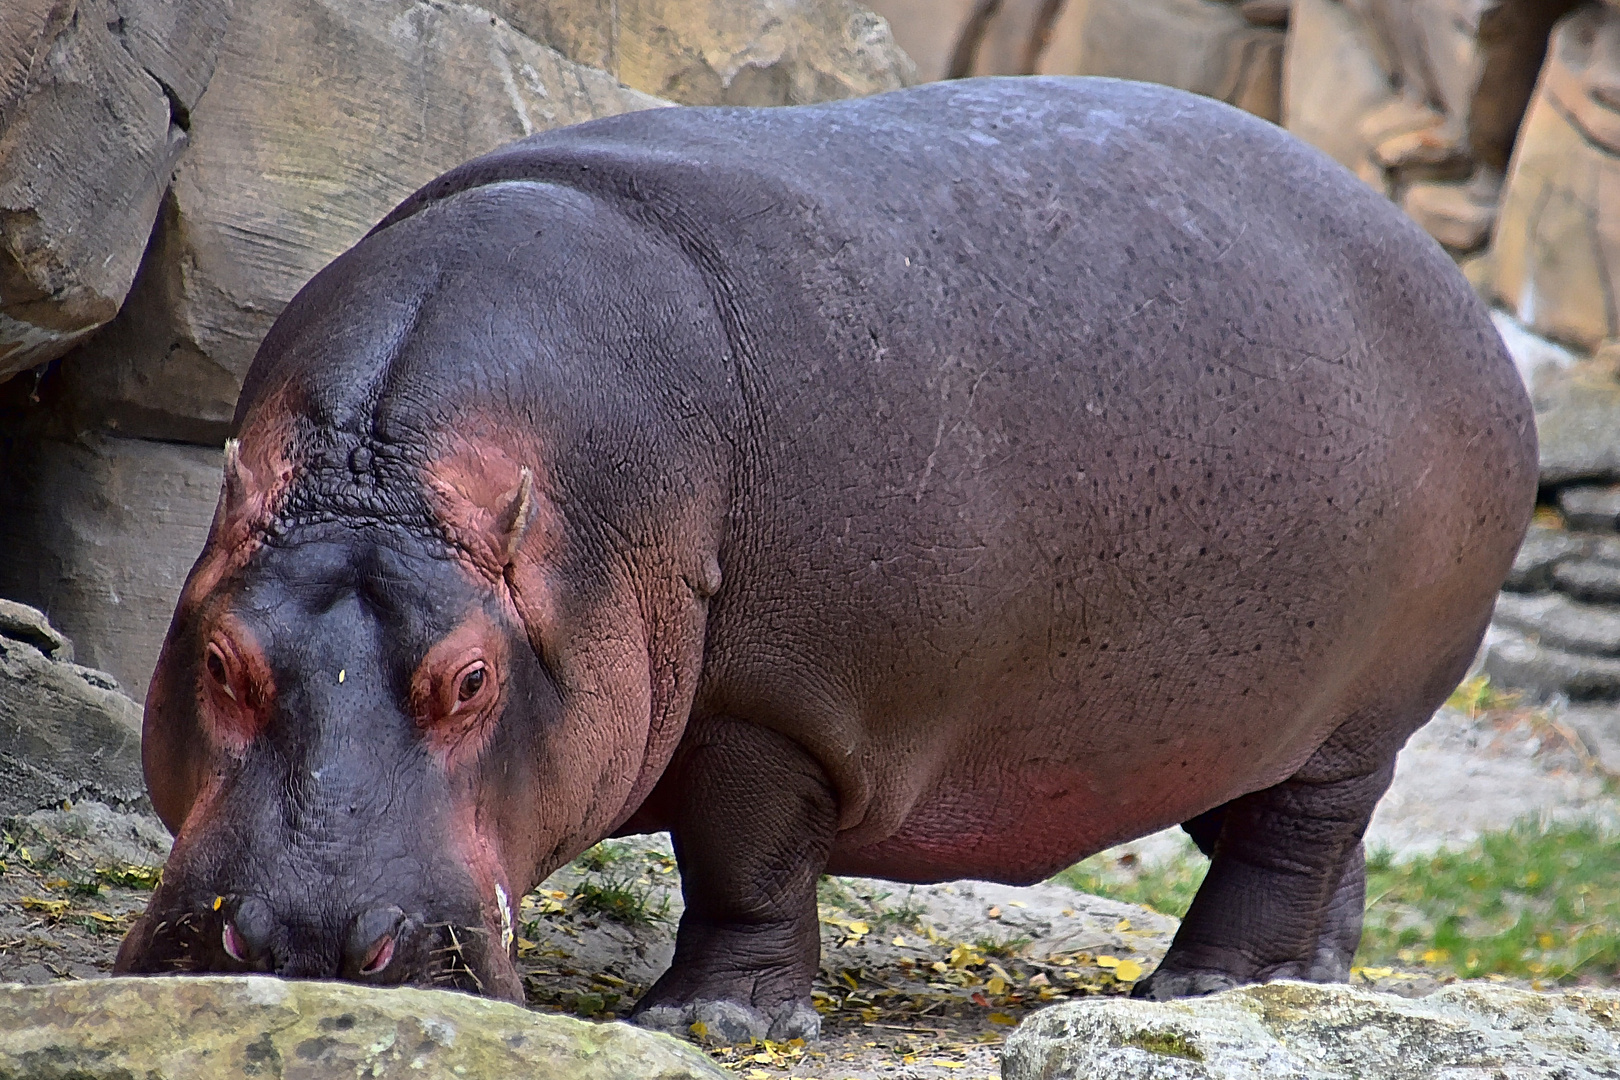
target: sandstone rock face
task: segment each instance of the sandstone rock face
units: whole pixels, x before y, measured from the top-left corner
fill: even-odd
[[[204,541],[219,494],[222,454],[214,448],[94,436],[75,443],[44,440],[26,445],[0,467],[0,595],[13,597],[50,612],[54,623],[77,641],[78,660],[108,671],[136,697],[143,697],[183,581]]]
[[[233,6],[229,0],[11,0],[0,14],[0,379],[59,356],[115,315],[133,280],[171,170],[185,146],[188,113],[211,74],[220,37]]]
[[[1041,64],[1044,73],[1098,75],[1158,82],[1214,97],[1276,122],[1281,120],[1282,62],[1285,33],[1274,25],[1255,25],[1239,6],[1214,0],[1087,0],[1082,19],[1063,19],[1053,39],[1053,49],[1072,35],[1078,35],[1078,50],[1072,65],[1064,71],[1051,62]]]
[[[851,0],[491,0],[484,5],[522,32],[578,63],[607,71],[626,86],[682,104],[768,106],[806,103],[865,95],[903,87],[918,80],[914,63],[897,45],[885,20]]]
[[[264,333],[294,293],[316,271],[356,241],[406,194],[455,164],[528,133],[660,103],[537,44],[482,8],[420,0],[260,0],[241,6],[229,24],[209,86],[190,114],[190,145],[178,167],[139,279],[118,319],[63,367],[81,407],[129,435],[197,442],[222,443],[242,377]]]
[[[38,610],[0,599],[0,817],[26,813],[86,797],[136,807],[146,807],[140,757],[141,710],[107,674],[72,663],[72,644],[52,627]]]
[[[1607,338],[1620,337],[1614,285],[1620,273],[1620,9],[1592,3],[1562,21],[1552,35],[1545,70],[1520,133],[1493,241],[1494,289],[1524,324],[1544,335],[1590,350]]]
[[[1338,0],[1295,0],[1286,48],[1282,104],[1283,123],[1289,131],[1321,149],[1348,168],[1361,172],[1370,158],[1372,147],[1359,128],[1362,119],[1386,103],[1394,94],[1389,73],[1380,65],[1370,31],[1356,14]]]
[[[529,1012],[514,1005],[449,992],[282,980],[266,977],[188,977],[97,980],[32,987],[0,985],[0,1076],[58,1076],[97,1080],[143,1076],[206,1076],[211,1078],[356,1076],[440,1080],[477,1077],[546,1080],[718,1080],[726,1076],[699,1051],[674,1039],[619,1023],[597,1024]]]
[[[1362,1077],[1405,1080],[1556,1076],[1571,1080],[1611,1077],[1620,1066],[1620,994],[1605,990],[1545,994],[1478,983],[1451,986],[1423,999],[1405,999],[1345,986],[1280,982],[1175,1002],[1154,1003],[1115,998],[1066,1003],[1033,1015],[1007,1040],[1003,1066],[1004,1080],[1345,1080]]]

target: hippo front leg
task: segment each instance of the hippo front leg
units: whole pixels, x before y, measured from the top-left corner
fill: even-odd
[[[821,767],[797,744],[761,726],[729,720],[693,721],[663,786],[669,785],[673,840],[681,874],[685,910],[678,928],[673,965],[639,1001],[632,1019],[644,1026],[688,1036],[698,1022],[710,1038],[726,1042],[817,1037],[821,1021],[811,1005],[810,992],[820,955],[816,884],[826,864],[836,825],[836,800]]]

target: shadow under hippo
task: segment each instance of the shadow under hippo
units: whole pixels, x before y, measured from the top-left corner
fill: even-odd
[[[641,1023],[732,1038],[814,1036],[818,874],[1035,882],[1093,852],[1180,821],[1214,862],[1170,952],[1136,992],[1159,999],[1281,977],[1343,980],[1361,930],[1363,831],[1405,739],[1429,717],[1469,665],[1532,508],[1538,472],[1530,402],[1483,308],[1445,254],[1390,204],[1320,153],[1239,110],[1167,88],[1107,80],[1035,78],[949,82],[848,102],[780,109],[659,109],[539,134],[472,161],[424,187],[298,293],[263,343],[242,392],[213,531],[183,593],[147,700],[144,760],[153,803],[178,839],[160,888],[119,952],[120,972],[236,971],[455,987],[521,999],[512,953],[513,900],[606,835],[670,829],[686,896],[673,965],[637,1006]]]

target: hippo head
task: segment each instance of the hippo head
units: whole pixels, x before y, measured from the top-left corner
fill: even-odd
[[[158,889],[119,951],[120,973],[266,972],[286,976],[451,987],[522,1000],[522,985],[512,961],[514,902],[543,875],[607,833],[632,810],[657,770],[645,768],[653,701],[645,651],[614,654],[615,644],[645,637],[619,615],[620,635],[595,632],[588,604],[571,604],[550,570],[564,530],[520,451],[475,439],[441,439],[432,462],[405,462],[363,441],[305,451],[292,463],[272,433],[250,431],[227,448],[225,484],[210,539],[183,592],[147,699],[143,753],[151,801],[178,839]],[[370,484],[370,497],[336,497],[331,489]],[[619,680],[607,689],[593,672]]]

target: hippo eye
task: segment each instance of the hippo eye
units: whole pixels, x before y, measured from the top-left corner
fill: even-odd
[[[228,696],[235,700],[236,695],[230,683],[223,655],[218,646],[211,643],[208,647],[205,660],[205,665],[209,674]]]
[[[459,683],[457,693],[457,701],[458,705],[468,702],[478,695],[485,685],[486,679],[486,670],[483,664],[479,662],[463,673]]]

